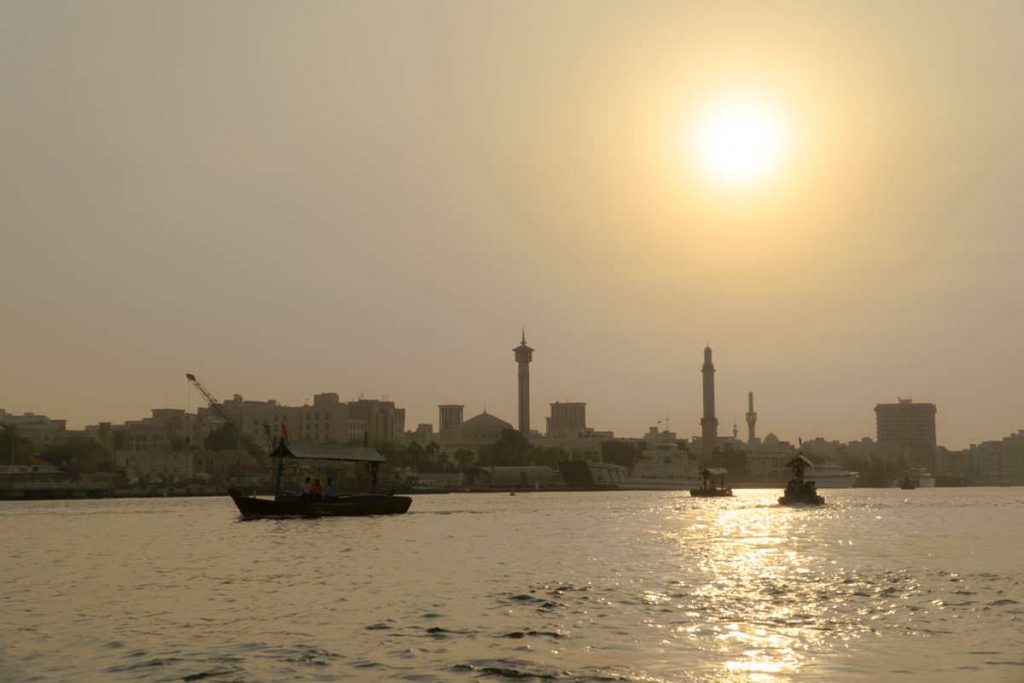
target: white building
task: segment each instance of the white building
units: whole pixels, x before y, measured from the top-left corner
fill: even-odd
[[[48,446],[65,443],[75,433],[66,431],[66,420],[52,419],[44,415],[37,415],[33,413],[25,413],[21,415],[14,415],[0,408],[0,424],[14,428],[18,435],[31,441],[37,448],[42,449]]]

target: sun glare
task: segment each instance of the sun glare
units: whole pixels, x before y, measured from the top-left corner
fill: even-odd
[[[731,187],[749,187],[758,185],[770,179],[778,173],[789,147],[789,133],[781,114],[768,105],[752,101],[729,101],[710,106],[696,119],[690,133],[690,146],[703,172],[714,184]]]

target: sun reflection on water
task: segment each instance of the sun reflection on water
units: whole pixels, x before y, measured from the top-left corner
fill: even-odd
[[[721,673],[728,679],[768,681],[796,674],[805,663],[808,650],[815,650],[828,635],[824,603],[817,594],[828,592],[813,576],[812,564],[821,563],[820,554],[809,552],[799,512],[740,499],[722,504],[674,537],[690,560],[687,569],[693,583],[676,606],[701,625],[678,627],[674,633],[722,663]],[[645,598],[652,604],[662,604],[658,598]]]

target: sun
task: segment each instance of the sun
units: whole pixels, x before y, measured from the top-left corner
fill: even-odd
[[[766,103],[753,100],[728,100],[709,106],[697,116],[689,135],[690,148],[704,175],[715,185],[733,188],[747,188],[761,185],[778,175],[790,147],[790,134],[783,116],[779,110]]]

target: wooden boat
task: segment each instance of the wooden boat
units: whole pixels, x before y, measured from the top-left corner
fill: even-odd
[[[270,457],[277,459],[274,499],[269,499],[243,495],[236,489],[229,490],[229,494],[244,519],[299,517],[361,516],[405,513],[411,505],[411,497],[375,493],[379,465],[386,460],[376,450],[366,447],[331,444],[289,444],[283,437]],[[361,462],[366,464],[371,474],[371,493],[331,496],[298,495],[281,491],[281,481],[285,460],[298,461]]]
[[[807,468],[814,465],[798,451],[797,455],[788,465],[793,472],[793,476],[788,482],[783,496],[778,499],[780,505],[800,506],[805,505],[817,506],[825,503],[825,498],[818,494],[814,482],[810,480],[805,480],[804,475]]]
[[[908,490],[912,490],[917,488],[916,483],[907,476],[905,476],[897,483],[900,489]]]
[[[700,488],[690,490],[691,497],[729,497],[733,496],[732,489],[725,486],[724,482],[725,476],[728,471],[724,468],[706,468],[701,472],[702,478],[702,482]]]
[[[361,516],[405,513],[411,505],[412,499],[407,496],[402,496],[379,494],[359,494],[314,500],[310,500],[297,496],[268,499],[242,495],[236,490],[230,490],[229,494],[235,503],[244,519],[292,517]]]

